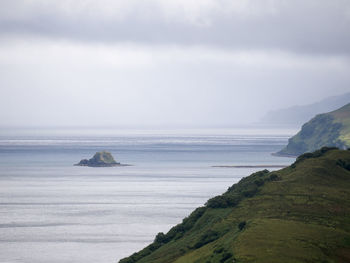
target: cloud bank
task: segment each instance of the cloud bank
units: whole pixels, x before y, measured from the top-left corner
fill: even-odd
[[[108,0],[93,1],[65,0],[13,0],[0,2],[0,125],[102,125],[161,126],[165,125],[202,126],[227,126],[255,121],[269,110],[291,105],[313,102],[328,96],[344,93],[349,90],[350,77],[350,2],[345,0],[292,1],[256,0],[205,0],[201,1],[187,0],[112,1]]]
[[[76,41],[109,42],[132,42],[153,45],[204,45],[232,49],[278,49],[296,52],[324,54],[349,54],[350,50],[350,2],[346,0],[311,0],[307,1],[297,0],[290,1],[258,0],[235,0],[178,1],[162,0],[140,1],[133,0],[125,1],[74,1],[70,0],[54,1],[45,1],[41,0],[31,1],[12,0],[3,2],[0,15],[0,32],[1,36],[22,35],[30,35],[53,38],[61,38]]]

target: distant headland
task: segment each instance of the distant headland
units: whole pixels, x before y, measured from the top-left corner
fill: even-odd
[[[99,167],[104,167],[123,166],[128,166],[128,165],[117,162],[115,160],[111,153],[106,151],[102,151],[100,152],[96,152],[94,156],[90,159],[83,159],[78,163],[74,165],[76,166],[80,166]]]
[[[336,147],[342,149],[346,149],[350,147],[350,102],[348,104],[335,111],[318,115],[303,125],[301,131],[290,139],[287,146],[274,155],[279,156],[294,157],[307,152],[312,152],[319,148],[327,146],[328,147]]]

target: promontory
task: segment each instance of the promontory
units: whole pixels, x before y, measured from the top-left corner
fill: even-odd
[[[346,149],[350,147],[350,103],[337,110],[327,113],[317,115],[308,122],[303,125],[301,131],[291,138],[289,140],[288,145],[275,155],[288,156],[297,156],[304,153],[314,151],[319,148],[327,146],[328,147],[337,147],[341,149]]]

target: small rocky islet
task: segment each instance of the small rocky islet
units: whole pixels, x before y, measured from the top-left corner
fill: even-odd
[[[100,152],[96,152],[94,156],[90,159],[83,159],[78,163],[74,165],[76,166],[80,166],[99,167],[105,167],[122,166],[126,166],[116,161],[115,160],[111,153],[106,151],[102,151]]]

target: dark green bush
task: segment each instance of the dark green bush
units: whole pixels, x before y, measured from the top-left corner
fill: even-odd
[[[313,153],[305,153],[301,155],[297,157],[295,164],[296,163],[297,163],[307,159],[312,158],[314,157]]]
[[[206,204],[208,206],[206,207],[215,208],[222,208],[233,207],[237,205],[239,201],[239,199],[237,196],[227,195],[224,194],[224,195],[217,196],[208,200]]]
[[[236,186],[235,188],[236,185],[235,184],[231,186],[230,186],[227,191],[227,192],[231,192],[235,190]]]
[[[248,190],[242,192],[243,196],[249,198],[247,197],[252,197],[257,193],[258,189],[258,187],[255,187],[255,188]]]
[[[240,231],[244,229],[246,225],[246,221],[241,221],[238,225],[238,227]]]
[[[231,253],[227,252],[226,253],[225,252],[220,260],[220,263],[223,263],[227,260],[231,258],[232,258],[233,255]]]
[[[336,150],[339,148],[335,147],[322,147],[321,149],[317,150],[313,153],[314,157],[314,158],[319,157],[323,155],[327,152],[331,150]]]
[[[295,163],[292,164],[292,168],[294,165],[294,168],[296,164],[301,162],[307,159],[320,157],[321,156],[325,154],[327,152],[331,150],[335,150],[339,148],[336,147],[322,147],[322,148],[311,153],[310,152],[306,153],[303,154],[298,157],[297,158],[295,162]]]
[[[128,258],[123,259],[118,262],[120,263],[132,263],[136,262],[132,257],[128,257]]]
[[[206,209],[205,207],[199,207],[187,217],[183,221],[182,223],[170,229],[167,235],[161,232],[157,234],[153,243],[148,246],[139,252],[134,254],[128,258],[120,260],[120,263],[135,263],[140,259],[150,254],[164,244],[169,242],[173,239],[179,238],[183,236],[185,232],[186,232],[192,228],[200,217],[203,215]]]
[[[156,235],[154,242],[162,244],[162,243],[166,243],[168,242],[168,238],[167,237],[164,233],[160,232]]]
[[[346,161],[347,160],[338,159],[336,163],[337,165],[349,171],[350,171],[350,162]]]
[[[233,185],[229,188],[227,192],[219,196],[212,198],[207,201],[206,206],[212,208],[220,208],[235,207],[243,198],[247,198],[252,197],[258,192],[260,187],[267,181],[268,181],[268,177],[269,171],[265,169],[266,170],[259,171],[247,177],[242,178],[238,183]]]
[[[224,248],[222,247],[218,248],[217,247],[214,251],[214,253],[219,254],[223,252],[224,250]]]
[[[213,241],[214,241],[220,237],[220,236],[219,232],[212,230],[208,230],[205,234],[201,236],[200,240],[194,245],[194,248],[199,248]]]
[[[187,217],[184,220],[183,218],[182,226],[183,224],[183,229],[185,232],[191,229],[198,220],[204,213],[206,210],[206,208],[204,207],[199,207]]]
[[[263,185],[264,184],[264,180],[260,179],[256,180],[253,182],[259,187]]]
[[[259,171],[257,172],[252,175],[256,175],[260,176],[260,177],[265,175],[270,172],[269,170],[265,169],[261,171]]]
[[[204,213],[206,209],[205,207],[199,207],[194,211],[187,217],[183,219],[182,223],[177,225],[169,230],[169,232],[165,235],[165,239],[166,243],[173,239],[177,239],[181,238],[184,234],[185,233],[193,227],[198,220]]]
[[[277,181],[281,179],[277,174],[271,174],[268,179],[270,181]]]

